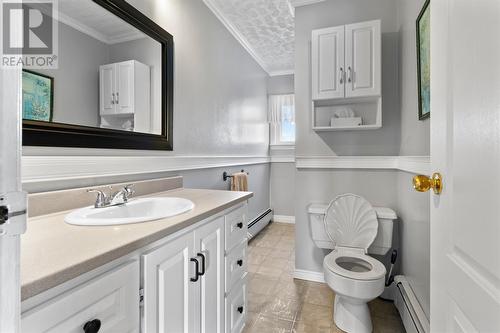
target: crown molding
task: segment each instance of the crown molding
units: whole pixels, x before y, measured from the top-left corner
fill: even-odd
[[[297,7],[309,5],[321,2],[323,2],[326,0],[288,0],[292,7],[296,8]]]
[[[238,30],[224,15],[217,7],[212,0],[203,0],[204,3],[212,12],[226,28],[233,36],[242,46],[253,58],[262,68],[266,73],[270,74],[270,71],[263,60],[255,51],[248,41],[246,39]]]
[[[287,70],[273,71],[268,72],[269,75],[272,76],[292,75],[294,75],[294,71],[292,68],[291,70]]]

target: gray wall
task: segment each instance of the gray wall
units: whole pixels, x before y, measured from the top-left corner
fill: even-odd
[[[271,207],[275,215],[291,216],[295,215],[294,199],[295,187],[295,163],[291,162],[289,163],[271,163],[271,174],[270,191]],[[294,94],[294,74],[290,75],[270,76],[267,83],[267,91],[268,95],[285,94]]]
[[[289,75],[269,76],[267,85],[268,83],[267,89],[268,95],[283,94],[294,94],[294,74]]]
[[[54,106],[53,121],[58,122],[90,126],[95,127],[99,125],[99,66],[109,62],[109,52],[108,45],[74,29],[60,22],[59,27],[59,68],[55,70],[34,70],[36,71],[54,77]]]
[[[398,213],[400,221],[401,252],[400,250],[401,270],[407,277],[428,318],[430,314],[430,194],[417,193],[412,189],[411,182],[413,175],[403,172],[398,172]],[[399,42],[400,66],[399,75],[401,106],[401,136],[400,155],[430,155],[430,135],[429,130],[430,120],[418,121],[417,71],[415,21],[425,0],[400,0],[398,8],[399,26]]]
[[[174,36],[175,49],[174,128],[174,152],[133,151],[98,149],[76,149],[25,147],[23,155],[87,155],[91,161],[93,155],[190,155],[213,155],[222,156],[239,155],[262,156],[268,155],[267,93],[267,75],[204,4],[200,1],[173,0],[165,1],[135,0],[130,2],[163,27]],[[243,166],[253,174],[261,174],[262,178],[255,186],[255,196],[252,200],[258,207],[253,211],[262,211],[269,207],[269,178],[264,171],[251,171],[248,166]],[[191,187],[201,186],[215,180],[207,180],[217,176],[216,181],[221,177],[220,171],[207,170],[204,174],[184,172],[179,174],[185,175],[185,183]],[[78,186],[83,180],[64,181],[64,187]],[[249,180],[256,182],[258,178],[254,177]],[[136,179],[133,175],[127,179]]]

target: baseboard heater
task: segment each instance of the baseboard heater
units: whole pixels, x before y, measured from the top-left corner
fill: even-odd
[[[268,209],[265,211],[257,217],[250,222],[248,224],[248,238],[250,239],[254,237],[271,221],[272,215],[272,209]]]
[[[415,295],[407,279],[403,275],[399,275],[394,278],[395,287],[395,298],[394,303],[399,312],[406,331],[408,333],[430,333],[430,325],[429,321]]]

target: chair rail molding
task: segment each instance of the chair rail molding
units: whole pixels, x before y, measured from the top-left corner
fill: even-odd
[[[271,162],[274,163],[295,163],[295,145],[270,145],[270,150]]]
[[[411,173],[420,174],[429,174],[430,170],[430,156],[296,156],[296,168],[299,169],[383,169],[398,170]]]
[[[22,156],[22,184],[27,184],[52,181],[78,179],[108,177],[113,176],[145,174],[163,172],[202,169],[270,163],[270,156],[142,156],[138,155],[130,156],[45,156]]]

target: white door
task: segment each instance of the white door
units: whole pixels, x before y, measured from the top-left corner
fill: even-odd
[[[345,57],[346,75],[345,92],[346,97],[380,96],[381,92],[381,47],[380,20],[345,25]]]
[[[20,313],[20,234],[24,233],[26,226],[26,196],[21,191],[21,174],[20,170],[21,158],[21,132],[22,128],[21,109],[21,71],[17,68],[7,70],[0,70],[0,332],[11,332],[15,333],[19,331]]]
[[[115,92],[115,66],[113,64],[100,66],[99,75],[100,73],[100,114],[102,115],[111,114],[115,113],[115,103],[116,99]]]
[[[442,195],[431,195],[431,310],[430,319],[432,332],[500,332],[500,59],[500,2],[496,0],[431,0],[431,140],[432,170],[442,172],[444,185]]]
[[[115,93],[116,95],[117,113],[134,113],[134,61],[125,61],[127,62],[116,63],[116,89]]]
[[[200,278],[200,308],[200,321],[202,333],[224,332],[224,242],[224,216],[195,230],[195,249],[203,267],[204,273]]]
[[[344,26],[313,30],[312,33],[311,49],[312,77],[312,96],[313,100],[342,98],[344,97],[344,82],[345,78],[344,57]]]
[[[199,288],[199,280],[195,282],[191,281],[196,275],[192,259],[193,253],[194,236],[191,232],[167,243],[161,247],[143,256],[144,266],[144,332],[171,333],[191,333],[196,331],[199,324],[196,319],[196,307],[200,305],[196,300],[196,288]]]

